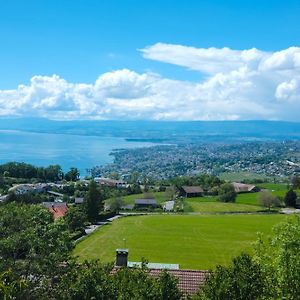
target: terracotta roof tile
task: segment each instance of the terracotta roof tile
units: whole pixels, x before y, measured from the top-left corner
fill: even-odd
[[[205,278],[209,273],[208,271],[202,270],[167,270],[168,273],[172,275],[178,279],[178,288],[185,294],[194,294],[198,291],[200,284],[201,286],[204,282]],[[163,270],[159,269],[150,269],[150,273],[149,271],[150,276],[154,276],[155,277],[159,275]]]
[[[188,270],[182,269],[176,270],[154,269],[149,269],[149,275],[153,277],[158,277],[159,275],[162,271],[166,271],[173,276],[178,279],[178,287],[181,292],[186,295],[191,295],[196,293],[201,285],[204,283],[206,276],[210,275],[209,271],[205,270]],[[111,274],[115,274],[120,268],[120,267],[115,266],[112,271]]]

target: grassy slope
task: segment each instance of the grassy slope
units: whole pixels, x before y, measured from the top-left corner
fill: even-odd
[[[251,212],[260,211],[265,209],[257,204],[257,194],[248,194],[239,194],[236,199],[236,203],[223,203],[218,201],[218,197],[201,197],[185,199],[185,211],[190,212]]]
[[[209,196],[204,197],[200,197],[190,198],[184,200],[184,208],[185,212],[199,212],[203,213],[210,212],[208,213],[221,212],[254,212],[264,210],[265,208],[259,205],[257,198],[258,193],[245,193],[241,194],[238,194],[235,203],[224,203],[218,202],[218,198]],[[287,186],[284,184],[264,183],[266,184],[258,184],[262,188],[269,189],[274,195],[279,196],[283,198],[287,191]],[[125,204],[134,204],[134,200],[138,198],[143,198],[143,194],[139,194],[135,195],[131,195],[123,197]],[[153,194],[157,201],[160,204],[166,201],[165,194],[164,192],[154,192]],[[297,194],[300,195],[300,190],[296,190]]]
[[[114,260],[115,249],[123,246],[123,239],[126,238],[126,245],[129,249],[129,260],[134,261],[140,261],[143,256],[151,262],[172,263],[179,263],[181,268],[200,269],[214,268],[216,264],[228,264],[233,256],[237,255],[242,251],[251,249],[251,244],[256,238],[256,232],[260,231],[266,234],[271,233],[271,227],[282,220],[287,217],[280,215],[174,215],[167,215],[151,216],[147,216],[129,217],[117,220],[112,223],[101,228],[78,244],[73,254],[80,256],[80,260],[89,259],[99,259],[103,262],[109,262]]]

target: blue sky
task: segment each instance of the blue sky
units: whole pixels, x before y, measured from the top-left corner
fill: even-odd
[[[189,52],[189,47],[208,50],[202,55],[206,56],[210,48],[222,49],[226,47],[234,51],[256,48],[264,53],[263,61],[272,54],[300,45],[300,28],[299,23],[300,1],[266,1],[235,1],[229,0],[199,1],[153,0],[149,1],[127,0],[51,0],[36,1],[30,0],[1,0],[0,5],[0,91],[0,114],[5,115],[10,114],[25,115],[30,113],[22,107],[17,111],[10,108],[17,103],[16,97],[28,98],[28,92],[18,91],[18,84],[33,87],[37,80],[29,81],[39,75],[37,82],[43,81],[43,87],[48,91],[38,94],[35,90],[35,96],[48,105],[48,109],[39,103],[32,106],[32,112],[44,116],[51,110],[59,119],[67,106],[70,118],[90,118],[94,116],[101,118],[118,118],[123,116],[120,112],[109,114],[112,109],[109,105],[117,106],[117,99],[124,98],[131,100],[124,105],[124,100],[119,110],[123,111],[127,108],[134,107],[134,118],[172,119],[180,119],[177,113],[167,111],[148,97],[146,91],[149,86],[154,90],[153,85],[160,78],[159,86],[182,86],[181,90],[187,89],[194,84],[203,84],[194,88],[193,94],[187,104],[192,109],[191,103],[196,96],[198,89],[204,90],[203,85],[220,73],[233,72],[227,68],[207,71],[200,67],[193,68],[190,62],[178,62],[178,56],[168,60],[169,55],[174,55],[174,48],[168,48],[163,58],[156,55],[162,49],[152,48],[156,53],[145,54],[139,50],[156,45],[181,45],[181,56]],[[101,94],[96,97],[94,111],[87,112],[86,107],[77,115],[74,107],[83,103],[69,103],[67,99],[49,101],[49,90],[57,89],[57,85],[49,87],[49,81],[53,82],[52,75],[56,74],[62,79],[71,84],[94,84],[100,76],[124,69],[131,73],[113,73],[116,79],[109,77],[110,83],[115,80],[126,89],[121,89],[116,97],[106,94],[106,102],[97,107],[100,96],[104,99],[102,91],[108,84],[100,80]],[[266,79],[265,72],[260,79],[259,84],[251,77],[254,87],[265,81],[265,86],[273,89],[274,101],[280,98],[291,101],[290,109],[298,108],[298,78],[299,70],[297,62],[298,56],[298,48],[281,55],[293,55],[295,63],[292,74],[279,74],[276,80]],[[198,116],[188,114],[182,119],[250,119],[254,118],[273,119],[286,119],[290,112],[279,114],[274,111],[283,110],[278,103],[270,110],[260,114],[250,111],[244,115],[237,111],[213,114],[214,107],[209,104],[203,107],[204,114]],[[251,106],[250,96],[241,95],[238,99],[228,98],[219,100],[237,103],[246,98],[246,104]],[[156,115],[150,108],[146,113],[135,110],[138,105],[157,108]],[[262,101],[268,102],[271,96],[265,91],[261,91],[258,105]],[[143,88],[137,83],[144,75],[149,77]],[[141,89],[134,92],[134,97],[126,95],[126,91],[137,87]],[[219,95],[211,96],[212,90],[202,92],[199,102],[208,92],[214,101]],[[133,76],[129,86],[123,82],[129,74]],[[255,109],[262,111],[267,108],[267,103]],[[185,106],[182,99],[177,99],[177,105]],[[239,59],[239,53],[232,53],[234,60]],[[127,110],[123,117],[131,116],[131,110]],[[16,95],[8,94],[7,90],[14,90]],[[136,104],[137,93],[142,100]],[[46,92],[48,96],[46,100],[42,97]],[[195,60],[200,54],[195,52]],[[220,64],[210,60],[210,64]],[[113,95],[117,86],[113,85]],[[292,120],[298,120],[296,114]],[[99,109],[104,111],[95,114]],[[168,95],[171,102],[172,95]],[[241,64],[236,69],[240,70]]]

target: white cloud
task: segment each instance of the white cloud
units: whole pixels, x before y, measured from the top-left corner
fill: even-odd
[[[28,85],[19,85],[15,90],[0,90],[0,115],[39,116],[60,119],[151,119],[178,120],[225,120],[248,119],[282,119],[300,121],[298,114],[300,107],[300,48],[294,47],[275,52],[266,52],[255,49],[243,50],[222,49],[212,48],[205,49],[159,43],[141,50],[145,58],[173,64],[204,73],[207,77],[200,82],[192,82],[168,79],[153,73],[147,73],[139,74],[133,71],[124,69],[102,74],[92,84],[70,83],[56,75],[50,76],[34,76]]]

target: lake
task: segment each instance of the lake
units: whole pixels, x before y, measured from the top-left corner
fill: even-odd
[[[86,170],[94,166],[106,164],[113,161],[113,156],[109,155],[113,149],[123,149],[142,147],[147,147],[155,145],[154,143],[146,142],[127,141],[123,138],[102,136],[87,136],[63,134],[38,133],[10,130],[0,130],[0,164],[11,161],[26,162],[38,166],[47,166],[51,164],[60,164],[64,171],[72,167],[76,167],[80,170],[80,174],[84,176],[86,174]]]

